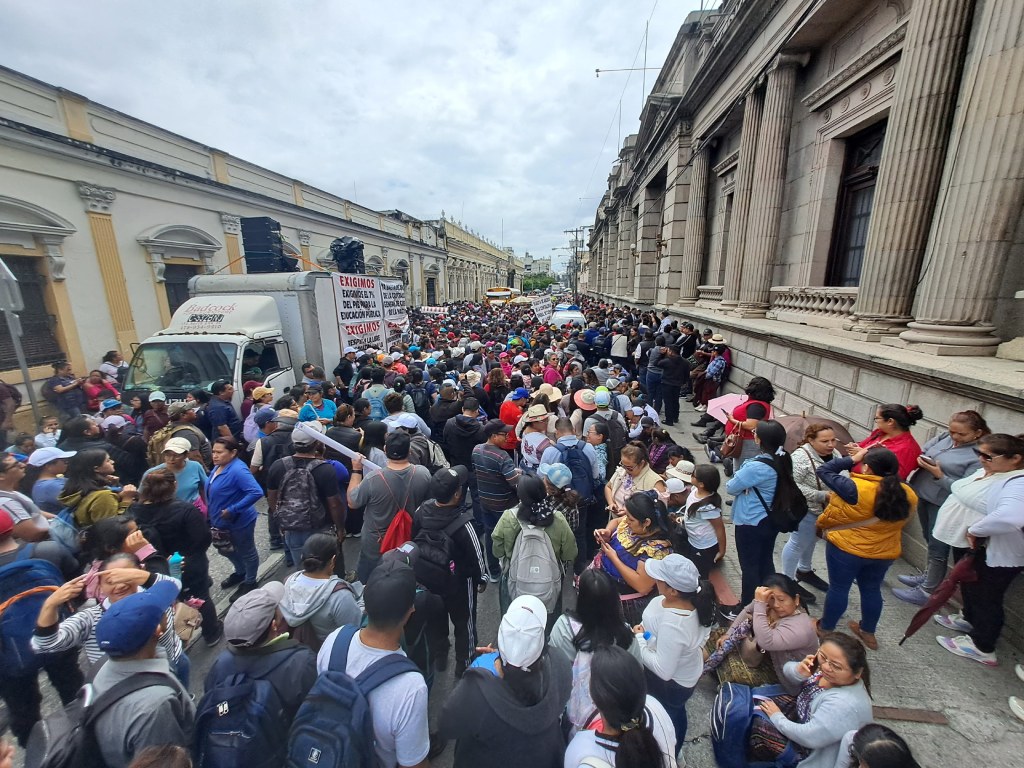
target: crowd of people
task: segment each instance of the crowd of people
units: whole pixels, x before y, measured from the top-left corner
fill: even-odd
[[[878,651],[884,576],[901,553],[901,531],[916,514],[929,545],[928,571],[893,592],[902,600],[922,605],[946,575],[950,559],[973,558],[979,579],[963,586],[963,612],[934,618],[957,634],[937,639],[952,654],[994,666],[1006,590],[1024,567],[1024,482],[1024,439],[994,432],[974,410],[952,414],[948,431],[920,447],[909,429],[923,415],[916,406],[881,404],[865,441],[840,445],[829,423],[811,423],[795,449],[773,411],[774,389],[763,377],[742,383],[748,398],[714,424],[706,410],[730,374],[731,356],[725,337],[670,317],[584,301],[585,327],[543,325],[528,308],[451,304],[443,316],[412,313],[409,334],[388,350],[350,346],[328,375],[324,360],[303,364],[301,382],[284,393],[265,387],[254,370],[236,412],[232,382],[220,381],[171,405],[160,391],[122,401],[123,359],[113,351],[89,377],[79,378],[62,362],[43,388],[58,412],[0,455],[0,586],[20,611],[0,615],[0,638],[16,662],[0,668],[0,689],[16,740],[25,747],[41,715],[38,673],[44,670],[67,706],[87,680],[104,707],[91,720],[105,765],[282,765],[299,754],[329,766],[354,753],[385,766],[424,766],[454,743],[455,766],[505,765],[509,754],[536,766],[675,766],[688,732],[687,702],[705,674],[722,685],[715,710],[734,714],[736,685],[752,687],[739,744],[740,759],[811,767],[916,765],[903,739],[872,720],[869,651]],[[284,581],[259,584],[258,502],[266,498],[269,549],[282,551],[290,573]],[[224,648],[206,676],[201,700],[193,702],[187,646],[198,631],[208,646]],[[667,431],[692,407],[708,454],[699,461]],[[211,597],[210,557],[226,558],[231,606],[221,623]],[[450,669],[455,681],[434,732],[428,726],[428,703],[436,679]],[[495,591],[502,619],[495,639],[479,637],[476,606]],[[720,565],[730,554],[725,519],[730,517],[741,578],[737,597]],[[861,592],[860,618],[839,629],[854,582]],[[811,557],[823,539],[828,580],[814,571]],[[342,542],[358,538],[358,561],[346,564]],[[778,569],[773,556],[778,535],[788,535]],[[722,765],[737,736],[715,747]],[[807,611],[824,594],[820,619]]]

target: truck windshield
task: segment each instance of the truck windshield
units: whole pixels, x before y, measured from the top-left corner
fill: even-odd
[[[189,341],[185,342],[168,341],[142,344],[135,352],[125,379],[124,390],[188,390],[196,388],[208,388],[211,383],[219,379],[234,380],[235,359],[239,349],[237,345],[226,343]]]

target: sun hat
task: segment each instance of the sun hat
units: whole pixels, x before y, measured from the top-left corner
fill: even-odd
[[[656,580],[665,582],[670,588],[683,593],[694,593],[700,590],[700,575],[697,568],[692,561],[680,554],[672,553],[661,559],[650,558],[644,562],[647,575]]]
[[[579,389],[572,398],[576,405],[583,410],[588,411],[592,411],[596,409],[596,393],[590,389]]]
[[[686,460],[680,460],[676,465],[666,468],[666,477],[674,477],[679,479],[686,483],[692,483],[692,474],[695,467],[693,462]]]
[[[726,339],[720,334],[714,334],[710,339],[710,343],[716,345],[727,345],[728,343]]]
[[[537,597],[530,595],[522,595],[513,600],[499,624],[497,643],[499,655],[504,663],[525,671],[541,657],[545,648],[545,629],[547,618],[547,612],[543,604]]]
[[[527,423],[534,423],[543,421],[547,421],[550,415],[546,407],[542,404],[538,403],[530,406],[526,411],[524,417],[524,421]]]

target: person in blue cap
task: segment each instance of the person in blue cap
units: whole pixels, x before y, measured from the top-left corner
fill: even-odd
[[[150,746],[175,745],[187,748],[191,745],[195,708],[188,692],[171,673],[166,657],[157,654],[158,642],[166,627],[166,612],[178,596],[179,585],[172,581],[159,581],[147,590],[131,595],[112,605],[103,615],[96,627],[96,642],[109,658],[98,670],[92,684],[97,696],[138,675],[149,675],[150,684],[123,697],[96,718],[94,733],[105,763],[110,768],[124,768],[130,764],[137,753]]]

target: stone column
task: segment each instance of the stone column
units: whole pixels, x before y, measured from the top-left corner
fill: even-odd
[[[614,295],[617,299],[626,296],[632,291],[632,266],[635,260],[633,249],[635,242],[633,212],[628,200],[624,200],[619,210],[619,241],[617,245],[616,279]]]
[[[740,285],[738,314],[745,316],[764,316],[769,306],[773,263],[779,240],[779,228],[783,206],[795,87],[798,69],[807,63],[810,54],[799,55],[779,54],[768,74],[763,110],[759,129],[758,148],[752,187],[756,192],[751,198],[742,269],[739,276]]]
[[[755,90],[750,90],[745,99],[741,139],[734,191],[733,204],[723,284],[723,308],[735,306],[739,300],[740,277],[742,273],[752,184],[758,147],[758,138],[764,98]]]
[[[953,130],[954,139],[947,154],[947,165],[913,308],[914,321],[899,339],[940,355],[994,355],[1000,340],[994,334],[996,327],[991,323],[1024,203],[1024,102],[1021,98],[1021,74],[1024,60],[1024,4],[1018,0],[988,0],[981,6],[972,31],[977,45],[970,55],[961,90],[968,97],[961,101]]]
[[[685,232],[683,243],[680,294],[676,304],[680,306],[693,306],[698,298],[698,287],[705,259],[708,192],[709,147],[694,148],[690,169],[689,203],[687,208]]]
[[[902,53],[868,229],[863,268],[854,312],[843,328],[871,334],[897,333],[910,319],[910,311],[942,175],[952,116],[956,105],[965,46],[975,0],[923,0],[914,4]]]
[[[610,293],[610,286],[613,282],[613,277],[617,266],[619,234],[618,219],[619,205],[613,215],[609,217],[607,230],[598,264],[598,271],[595,276],[592,266],[591,275],[591,282],[598,284],[600,293]]]

